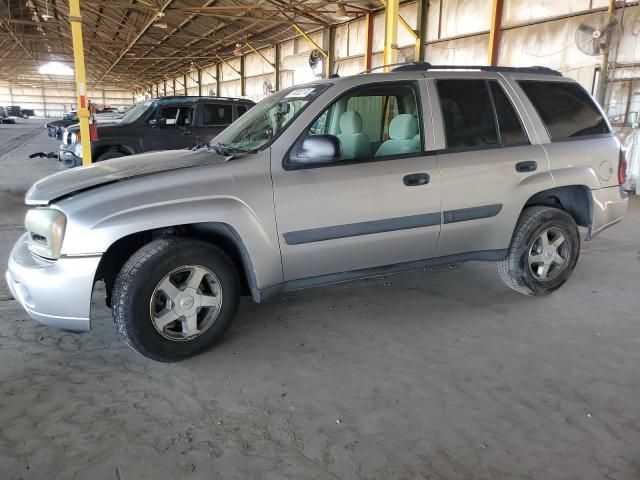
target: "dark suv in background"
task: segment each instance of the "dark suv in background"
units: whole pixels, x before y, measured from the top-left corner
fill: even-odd
[[[116,123],[97,125],[98,139],[91,142],[92,158],[94,162],[143,152],[189,148],[210,140],[254,105],[253,101],[242,99],[218,97],[198,97],[176,96],[149,100],[138,104],[132,108]],[[72,125],[65,130],[60,148],[59,158],[67,169],[82,165],[82,152],[79,125]]]

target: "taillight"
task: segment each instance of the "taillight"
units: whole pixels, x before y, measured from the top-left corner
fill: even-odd
[[[76,135],[76,141],[79,142],[81,141],[81,134],[79,130]]]
[[[627,163],[625,151],[621,147],[619,153],[618,177],[619,185],[623,185],[625,183],[626,179]]]

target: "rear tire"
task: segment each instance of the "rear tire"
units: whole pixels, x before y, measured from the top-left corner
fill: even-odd
[[[211,347],[214,342],[220,339],[231,324],[235,316],[240,296],[240,285],[238,273],[232,262],[223,251],[207,243],[189,239],[163,238],[148,243],[130,257],[117,276],[112,295],[112,314],[116,326],[126,343],[137,352],[146,357],[161,362],[173,362],[193,356]]]
[[[573,218],[565,212],[555,208],[540,206],[525,208],[518,221],[506,259],[498,261],[498,272],[503,282],[510,288],[526,295],[535,296],[548,295],[562,286],[572,274],[579,256],[580,240],[578,228]]]
[[[110,150],[98,156],[98,157],[96,161],[102,161],[110,159],[117,158],[125,156],[125,154],[117,150]]]

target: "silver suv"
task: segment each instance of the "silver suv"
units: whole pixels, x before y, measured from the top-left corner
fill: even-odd
[[[463,70],[412,63],[392,72],[331,79],[282,90],[261,102],[220,134],[207,147],[194,151],[165,151],[115,159],[47,177],[33,185],[25,197],[31,208],[25,219],[27,233],[14,245],[6,278],[13,293],[34,320],[64,329],[86,331],[90,328],[90,301],[95,282],[103,279],[116,326],[127,343],[139,353],[158,361],[175,361],[201,352],[223,335],[235,316],[240,295],[247,292],[258,303],[286,291],[439,264],[474,260],[497,261],[499,275],[508,286],[524,294],[544,296],[564,285],[576,265],[580,248],[579,225],[586,228],[586,240],[622,219],[627,203],[624,188],[625,158],[600,108],[579,84],[547,69],[467,67]]]

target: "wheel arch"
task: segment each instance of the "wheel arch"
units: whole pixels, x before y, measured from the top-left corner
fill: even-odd
[[[115,150],[120,152],[126,155],[132,155],[136,153],[133,148],[127,145],[123,144],[113,143],[108,144],[98,144],[95,149],[92,153],[92,157],[96,159],[100,156],[107,152],[111,150]]]
[[[243,294],[250,294],[257,303],[260,299],[258,283],[255,267],[248,250],[240,235],[231,225],[221,222],[204,222],[200,223],[176,225],[152,229],[133,233],[123,236],[112,243],[103,255],[97,269],[94,281],[103,280],[106,288],[107,304],[110,304],[111,295],[116,277],[128,259],[143,246],[155,239],[164,237],[185,238],[197,239],[212,244],[223,250],[229,257],[238,271]]]
[[[528,207],[535,206],[547,206],[560,209],[566,212],[573,218],[577,225],[588,228],[592,227],[592,218],[593,210],[592,197],[590,193],[590,188],[584,185],[566,185],[540,191],[531,196],[525,203],[523,210]]]

